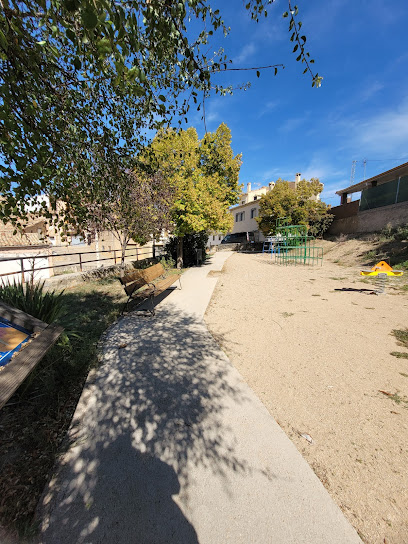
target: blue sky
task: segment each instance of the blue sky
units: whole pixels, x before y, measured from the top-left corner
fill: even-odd
[[[334,192],[349,185],[352,160],[357,160],[354,183],[364,179],[363,159],[367,159],[366,178],[408,161],[408,51],[406,33],[408,25],[408,7],[405,2],[391,3],[378,0],[298,0],[299,18],[303,22],[302,31],[307,37],[307,47],[315,61],[314,68],[324,79],[320,89],[312,88],[310,76],[302,74],[304,65],[296,61],[288,31],[288,19],[282,19],[282,13],[287,10],[287,1],[278,0],[270,7],[268,17],[257,24],[250,20],[241,0],[222,0],[217,3],[232,31],[225,41],[220,35],[213,43],[214,48],[222,46],[238,68],[283,63],[286,67],[275,76],[272,71],[263,71],[259,80],[254,72],[230,72],[217,76],[220,82],[236,84],[252,80],[251,89],[235,92],[233,96],[221,97],[215,96],[206,101],[207,130],[214,131],[222,121],[232,130],[232,145],[234,152],[244,154],[239,183],[252,182],[252,187],[264,185],[279,178],[293,180],[297,171],[307,179],[317,176],[324,185],[322,200],[335,207],[341,199]],[[205,132],[199,114],[191,114],[189,123],[197,128],[200,136]]]

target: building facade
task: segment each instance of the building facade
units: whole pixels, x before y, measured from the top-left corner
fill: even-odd
[[[379,231],[388,225],[392,227],[408,224],[408,162],[343,189],[336,191],[341,200],[340,205],[331,209],[335,218],[329,230],[329,234],[357,234],[370,233]],[[358,199],[352,200],[352,194],[359,195]]]
[[[230,213],[233,215],[234,223],[232,231],[232,234],[244,232],[252,233],[251,238],[256,242],[263,242],[266,238],[259,229],[256,219],[259,215],[260,207],[260,199],[274,188],[276,184],[275,182],[271,182],[267,185],[253,190],[251,188],[251,183],[247,183],[247,191],[241,195],[238,205],[230,209]],[[295,181],[289,181],[289,187],[295,190],[301,178],[301,174],[296,172]]]

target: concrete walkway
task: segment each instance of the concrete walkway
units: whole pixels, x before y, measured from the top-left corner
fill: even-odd
[[[189,270],[182,278],[183,289],[174,291],[159,303],[155,318],[149,320],[131,313],[110,329],[105,341],[103,365],[89,380],[79,403],[69,435],[69,446],[45,495],[42,513],[44,518],[40,541],[44,544],[126,544],[291,544],[343,544],[362,543],[306,462],[231,364],[209,333],[203,321],[203,316],[218,278],[213,276],[221,269],[230,253],[220,252],[213,257],[211,264]]]

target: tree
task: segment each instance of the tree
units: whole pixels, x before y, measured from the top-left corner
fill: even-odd
[[[307,225],[308,229],[308,233],[313,236],[321,236],[328,228],[333,220],[334,216],[329,213],[330,207],[316,198],[323,191],[323,186],[317,178],[313,178],[309,181],[301,180],[294,189],[290,186],[288,181],[278,180],[272,190],[261,197],[260,204],[260,215],[256,219],[260,228],[264,234],[275,233],[277,219],[287,218],[290,225],[291,224]]]
[[[179,237],[178,256],[178,266],[182,266],[182,244],[184,235],[206,231],[227,231],[232,225],[232,216],[227,209],[238,201],[240,189],[238,180],[241,163],[241,155],[234,156],[231,146],[231,132],[224,122],[217,129],[215,133],[209,133],[200,141],[195,129],[162,131],[154,139],[145,157],[151,168],[162,173],[165,178],[171,180],[176,196],[171,214],[174,225],[174,234]]]
[[[121,245],[121,274],[124,270],[126,247],[131,239],[142,245],[156,237],[160,236],[163,230],[168,230],[172,228],[170,210],[174,200],[174,191],[159,172],[151,176],[141,171],[121,171],[111,172],[104,182],[92,187],[92,191],[88,196],[88,214],[80,224],[89,232],[99,232],[103,230],[108,230],[112,232]]]
[[[109,149],[105,159],[110,163],[112,157],[131,171],[136,165],[135,158],[147,142],[146,133],[169,124],[173,117],[184,118],[192,103],[198,105],[212,92],[226,93],[232,90],[215,84],[214,76],[217,72],[234,69],[221,51],[211,58],[204,53],[213,34],[228,31],[218,10],[213,10],[207,0],[187,0],[176,2],[164,0],[0,0],[0,191],[4,198],[0,206],[0,219],[18,224],[25,218],[27,201],[45,193],[60,200],[69,201],[87,172],[89,182],[94,182],[96,174],[102,170],[95,162],[101,157],[100,146]],[[318,75],[311,72],[309,55],[305,50],[306,37],[299,34],[301,23],[296,21],[297,11],[288,1],[289,28],[297,55],[312,75],[314,86],[319,80]],[[249,0],[246,6],[254,20],[267,13],[266,7],[273,0]],[[75,221],[78,214],[71,205],[63,208],[63,213],[54,214],[57,210],[42,210],[52,220],[59,215],[59,227],[64,225],[63,219]],[[188,23],[192,19],[200,24],[194,27]]]

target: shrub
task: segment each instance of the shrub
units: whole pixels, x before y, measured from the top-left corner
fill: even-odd
[[[166,257],[162,257],[159,262],[166,270],[175,268],[176,264],[174,259],[170,257],[164,258]]]
[[[408,224],[406,225],[402,225],[396,228],[394,236],[396,240],[400,241],[407,240],[408,240]]]
[[[205,231],[196,233],[185,235],[183,241],[183,262],[185,267],[195,266],[197,263],[197,250],[201,250],[203,261],[206,256],[206,246],[208,239],[208,235]],[[172,237],[165,247],[166,255],[167,258],[171,258],[175,263],[177,260],[177,237]]]
[[[56,320],[61,313],[63,305],[63,291],[58,294],[54,291],[45,292],[44,288],[45,282],[40,282],[33,284],[30,283],[24,284],[15,280],[14,282],[0,285],[0,298],[3,302],[23,311],[28,314],[41,320],[47,323],[51,323]]]

